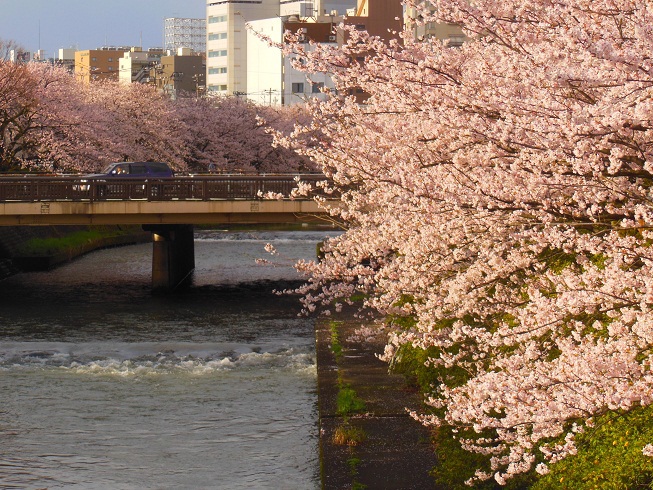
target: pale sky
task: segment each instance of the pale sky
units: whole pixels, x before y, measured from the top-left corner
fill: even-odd
[[[166,17],[205,18],[206,8],[206,0],[0,0],[0,40],[18,42],[25,50],[33,52],[39,49],[45,50],[45,57],[52,57],[57,54],[59,48],[93,49],[104,46],[137,46],[142,44],[143,49],[163,46],[163,22]]]

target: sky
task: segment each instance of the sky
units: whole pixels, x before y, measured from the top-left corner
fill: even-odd
[[[31,53],[42,48],[46,57],[57,56],[59,48],[93,49],[104,46],[137,46],[142,45],[144,49],[163,46],[163,22],[166,17],[205,18],[206,8],[206,0],[0,0],[0,39],[4,41],[14,41]]]

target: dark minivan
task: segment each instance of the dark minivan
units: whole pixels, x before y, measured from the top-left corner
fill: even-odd
[[[86,177],[93,178],[129,178],[134,179],[161,178],[174,177],[174,172],[165,162],[119,162],[109,164],[101,173],[93,174]]]

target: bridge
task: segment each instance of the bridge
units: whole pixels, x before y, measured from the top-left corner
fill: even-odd
[[[281,175],[205,175],[143,180],[116,178],[102,180],[88,179],[77,176],[0,176],[0,226],[80,225],[139,224],[153,235],[152,285],[154,290],[166,291],[174,289],[187,278],[195,267],[193,236],[193,224],[217,224],[292,223],[318,221],[324,212],[311,198],[293,199],[288,198],[299,181],[313,184],[326,179],[322,174],[285,174]],[[267,197],[286,196],[279,199]]]

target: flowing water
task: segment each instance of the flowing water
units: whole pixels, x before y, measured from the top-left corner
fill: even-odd
[[[327,234],[316,232],[262,232],[246,233],[204,232],[196,234],[196,267],[191,288],[171,295],[150,294],[151,244],[146,244],[96,251],[50,272],[19,274],[0,283],[0,488],[173,489],[308,489],[319,488],[319,472],[313,320],[298,316],[300,306],[297,297],[275,295],[269,292],[299,278],[291,266],[296,258],[315,258],[315,244]],[[281,253],[272,257],[262,249],[270,241]],[[270,265],[256,265],[256,258],[268,258]]]

